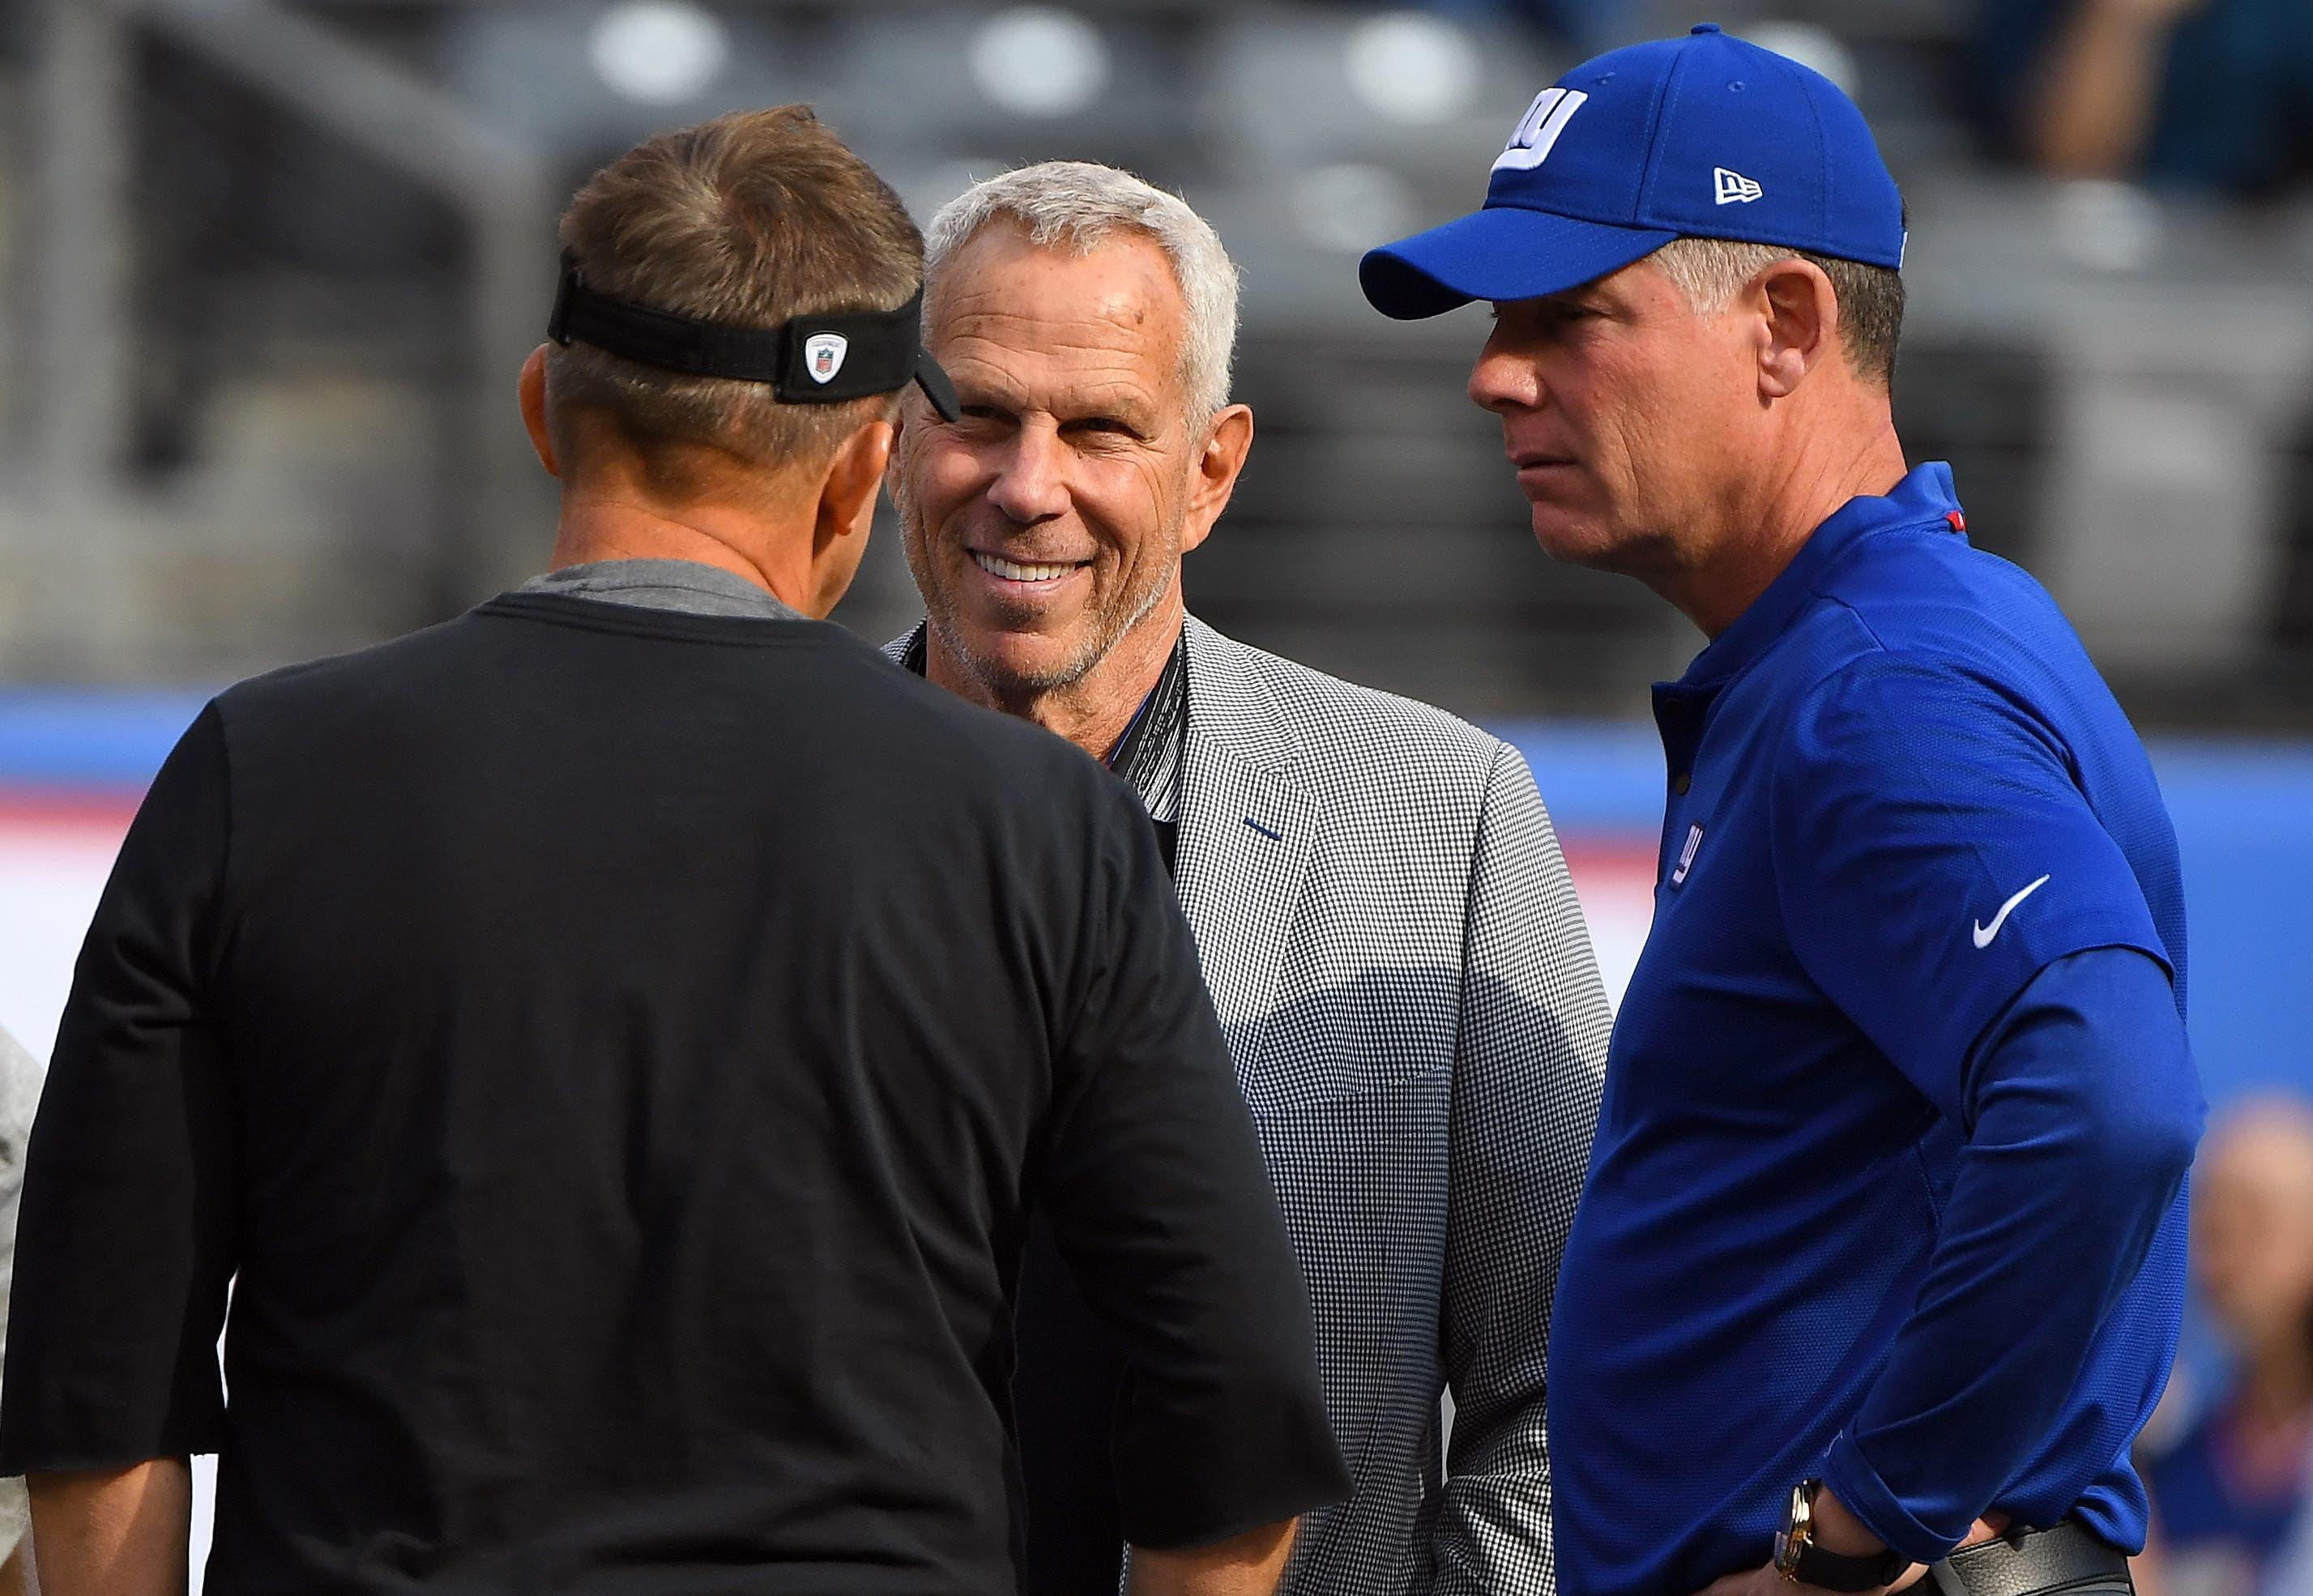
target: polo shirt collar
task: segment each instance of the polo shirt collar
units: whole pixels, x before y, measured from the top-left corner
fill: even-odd
[[[1949,467],[1945,462],[1930,462],[1913,469],[1886,496],[1860,496],[1848,501],[1815,531],[1766,590],[1695,658],[1676,688],[1709,691],[1724,684],[1769,650],[1816,591],[1820,576],[1860,539],[1874,533],[1903,527],[1940,524],[1957,533],[1966,527]]]

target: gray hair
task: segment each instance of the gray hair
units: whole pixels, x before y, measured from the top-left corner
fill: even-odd
[[[947,262],[986,225],[1001,216],[1017,225],[1034,245],[1088,253],[1121,230],[1146,236],[1164,250],[1186,307],[1182,373],[1192,410],[1203,420],[1228,403],[1237,319],[1238,272],[1213,228],[1181,198],[1120,169],[1083,162],[1048,162],[1015,170],[981,182],[939,209],[926,230],[926,280],[933,285]]]
[[[1840,309],[1844,349],[1857,375],[1884,385],[1891,380],[1900,340],[1905,298],[1903,278],[1896,270],[1797,250],[1740,241],[1690,236],[1678,238],[1648,258],[1681,292],[1692,311],[1705,317],[1725,312],[1737,293],[1766,269],[1784,260],[1802,259],[1824,271],[1833,285]]]

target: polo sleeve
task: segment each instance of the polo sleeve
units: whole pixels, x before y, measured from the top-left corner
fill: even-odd
[[[1091,885],[1086,995],[1065,1051],[1049,1131],[1042,1199],[1057,1244],[1092,1310],[1111,1331],[1123,1367],[1113,1431],[1120,1525],[1133,1546],[1168,1549],[1205,1544],[1341,1499],[1350,1486],[1325,1415],[1309,1301],[1201,975],[1196,950],[1146,816],[1127,789],[1104,780],[1107,855]]]
[[[2174,972],[2134,873],[2075,783],[2068,754],[2055,732],[2010,692],[1948,663],[1881,653],[1866,656],[1817,685],[1800,703],[1775,753],[1770,789],[1774,872],[1782,921],[1807,974],[1941,1112],[1963,1118],[1965,1063],[1976,1038],[2045,966],[2070,954],[2105,946],[2136,948]]]
[[[2181,1315],[2186,1211],[2183,1187],[2204,1114],[2184,1023],[2165,971],[2133,949],[2106,947],[2065,957],[2039,973],[1971,1059],[1967,1135],[1939,1217],[1937,1242],[1910,1311],[1868,1393],[1824,1462],[1822,1477],[1869,1529],[1915,1562],[1942,1557],[1990,1506],[2025,1524],[2048,1525],[2065,1516],[2142,1427],[2167,1377]]]
[[[215,1352],[233,1267],[235,1166],[232,1093],[211,979],[228,828],[224,742],[215,706],[207,710],[165,762],[128,832],[84,945],[31,1138],[20,1209],[4,1380],[0,1381],[0,1474],[124,1466],[153,1459],[218,1450],[224,1404]]]

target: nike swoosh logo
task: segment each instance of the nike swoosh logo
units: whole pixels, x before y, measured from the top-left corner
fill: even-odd
[[[2005,921],[2016,908],[2052,877],[2045,875],[2008,899],[1988,927],[1980,922],[1974,923],[1973,930],[1974,945],[1979,950],[1988,948],[1999,933]]]

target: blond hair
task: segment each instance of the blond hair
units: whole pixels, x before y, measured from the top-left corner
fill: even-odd
[[[1840,311],[1842,346],[1857,375],[1886,385],[1891,381],[1899,344],[1906,297],[1903,278],[1897,270],[1801,251],[1754,242],[1686,236],[1669,243],[1649,257],[1679,289],[1698,314],[1714,314],[1726,309],[1737,293],[1769,267],[1784,260],[1801,259],[1823,270],[1833,285]]]
[[[733,114],[650,138],[594,174],[560,219],[559,240],[585,284],[603,294],[655,309],[742,328],[770,329],[797,316],[848,310],[890,310],[907,304],[922,280],[922,240],[896,193],[804,106]],[[550,419],[558,451],[571,448],[571,418],[583,414],[609,423],[646,457],[655,444],[706,445],[761,466],[819,463],[865,420],[890,416],[897,396],[882,395],[831,405],[780,404],[768,384],[685,375],[575,341],[549,354]]]

